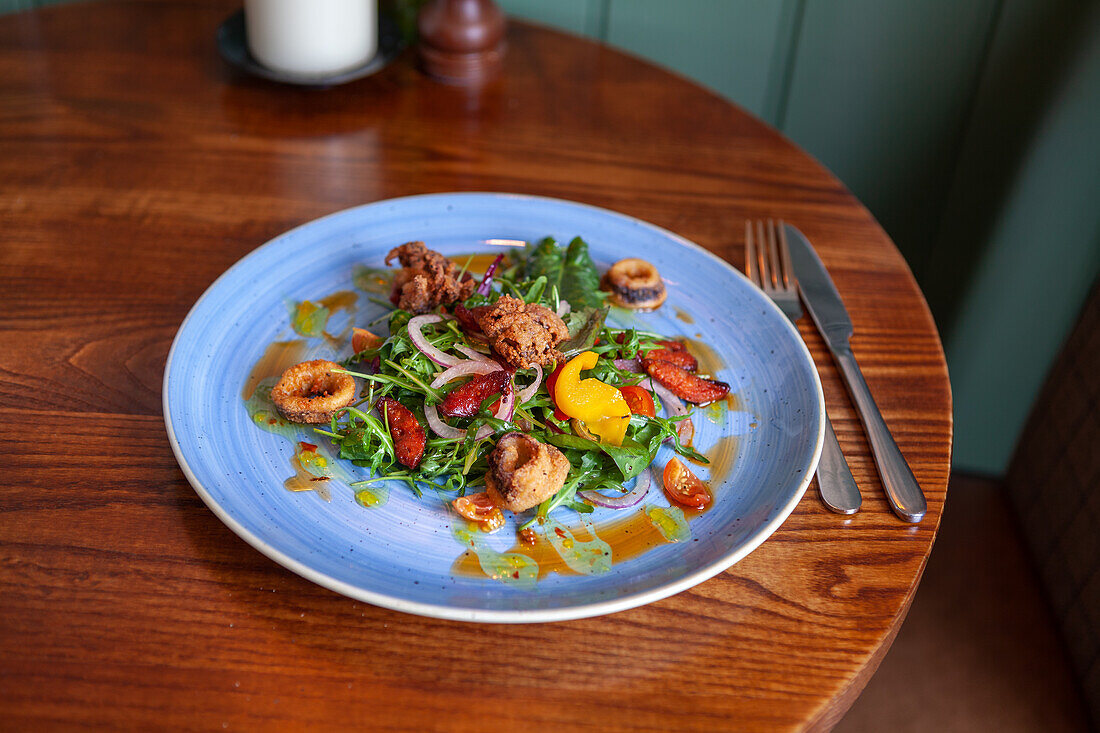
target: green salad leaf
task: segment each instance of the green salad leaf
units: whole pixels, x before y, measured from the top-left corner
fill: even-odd
[[[566,249],[562,249],[553,238],[547,237],[535,244],[528,244],[526,251],[526,276],[531,282],[541,277],[546,277],[545,295],[556,291],[560,299],[568,301],[574,310],[597,309],[603,306],[605,296],[599,289],[599,274],[589,254],[587,243],[580,237],[574,238]],[[543,301],[552,307],[556,304]]]

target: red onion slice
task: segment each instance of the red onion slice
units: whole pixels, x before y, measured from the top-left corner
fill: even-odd
[[[454,349],[473,360],[485,362],[496,365],[496,362],[486,354],[464,345],[456,345]]]
[[[447,354],[433,346],[421,332],[422,326],[444,320],[441,315],[427,314],[412,317],[409,321],[407,327],[410,339],[417,348],[426,356],[435,363],[441,366],[449,367],[461,363],[463,359]]]
[[[635,358],[636,359],[616,359],[612,362],[616,368],[626,371],[641,373],[643,372],[643,368],[639,359]]]
[[[434,404],[425,403],[424,408],[425,415],[430,426],[434,432],[444,438],[452,439],[464,439],[467,433],[465,429],[456,428],[446,424],[441,418]]]
[[[629,492],[622,495],[610,497],[593,490],[584,490],[576,493],[584,499],[597,506],[614,509],[622,509],[635,506],[645,498],[651,486],[651,474],[648,468],[637,476],[635,487]]]
[[[534,368],[536,375],[534,381],[528,386],[519,392],[517,396],[519,404],[523,404],[534,397],[540,387],[543,377],[543,371],[540,364],[534,364]]]
[[[683,402],[675,395],[665,387],[652,378],[648,378],[639,383],[641,387],[652,390],[657,394],[670,417],[687,415],[688,411]],[[694,425],[690,418],[677,422],[677,431],[681,444],[686,446],[690,445],[694,435]],[[666,443],[672,439],[666,439]]]
[[[460,377],[485,374],[502,369],[500,365],[492,361],[466,360],[454,365],[437,375],[431,384],[432,389],[436,389],[443,385]]]
[[[559,318],[563,318],[571,312],[571,305],[566,300],[561,300],[556,313]]]
[[[638,386],[655,392],[661,400],[663,405],[669,413],[670,417],[683,415],[687,414],[687,410],[681,400],[665,387],[651,378],[648,378],[641,381]]]

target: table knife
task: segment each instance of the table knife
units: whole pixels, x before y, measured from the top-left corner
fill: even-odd
[[[853,331],[852,321],[831,278],[817,254],[802,233],[787,223],[784,227],[787,235],[792,266],[798,280],[801,297],[818,329],[824,338],[839,368],[856,407],[871,447],[875,462],[891,507],[898,516],[907,522],[919,522],[927,511],[927,502],[920,487],[891,434],[872,396],[850,347],[850,341]]]

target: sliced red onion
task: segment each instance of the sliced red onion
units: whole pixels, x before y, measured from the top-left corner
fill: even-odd
[[[453,439],[461,439],[465,438],[467,431],[463,429],[456,428],[446,424],[441,418],[434,404],[425,403],[424,408],[425,415],[430,426],[434,432],[444,438]]]
[[[488,356],[488,355],[466,346],[462,345],[456,345],[454,350],[456,350],[473,360],[490,363],[496,365],[496,362]]]
[[[534,381],[528,386],[519,392],[517,396],[519,404],[525,403],[534,397],[541,384],[543,377],[543,371],[540,364],[534,364],[534,368],[536,375]]]
[[[477,288],[476,292],[481,295],[485,296],[489,296],[493,276],[498,266],[504,258],[504,254],[499,254],[487,269],[482,281]]]
[[[670,417],[674,417],[688,414],[688,410],[680,399],[665,387],[652,378],[648,378],[639,383],[641,387],[654,391],[661,400]],[[690,445],[694,435],[694,426],[690,418],[677,422],[677,431],[681,445]],[[666,443],[672,439],[666,439]]]
[[[514,415],[514,411],[516,403],[516,397],[514,384],[509,383],[502,398],[500,406],[497,412],[494,416],[497,419],[511,422]]]
[[[686,446],[691,446],[694,435],[694,425],[691,417],[677,423],[677,432],[681,445]]]
[[[407,326],[410,339],[421,352],[436,364],[447,367],[455,365],[463,361],[463,359],[447,354],[433,346],[421,332],[422,326],[444,320],[441,315],[428,314],[411,317]]]
[[[563,318],[571,312],[571,306],[569,302],[564,300],[560,300],[559,304],[556,315],[557,314],[559,318]]]
[[[670,417],[683,415],[687,414],[687,410],[681,400],[665,387],[651,378],[648,378],[641,381],[638,386],[655,392],[661,400],[666,409],[669,413]]]
[[[635,487],[629,493],[611,497],[592,490],[585,490],[577,492],[584,499],[597,506],[614,509],[621,509],[635,506],[645,498],[651,486],[651,471],[647,469],[637,476]]]
[[[621,370],[639,373],[643,373],[643,368],[639,359],[635,358],[636,359],[615,359],[613,363],[615,367]]]
[[[449,382],[460,377],[485,374],[502,369],[496,362],[475,360],[471,359],[454,365],[437,375],[431,384],[432,389],[436,389]]]

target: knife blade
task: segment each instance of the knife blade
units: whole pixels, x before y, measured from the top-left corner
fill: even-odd
[[[850,339],[853,333],[852,321],[836,287],[818,255],[804,235],[795,227],[785,223],[792,267],[798,280],[802,300],[833,355],[855,404],[869,442],[889,502],[894,512],[905,521],[920,522],[927,510],[926,498],[891,434],[873,398],[850,347]]]

